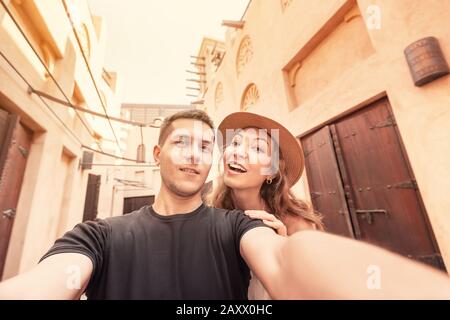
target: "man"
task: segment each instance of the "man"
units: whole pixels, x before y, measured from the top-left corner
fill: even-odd
[[[57,241],[34,269],[0,284],[0,298],[77,299],[86,291],[88,299],[246,299],[249,280],[249,267],[262,282],[272,297],[277,299],[332,298],[450,298],[450,285],[446,274],[370,245],[315,231],[301,231],[287,238],[279,236],[259,220],[251,220],[238,210],[230,211],[206,207],[201,201],[201,191],[210,169],[214,142],[213,123],[205,113],[196,110],[178,113],[166,119],[161,127],[159,141],[153,152],[156,163],[160,165],[162,184],[153,206],[146,206],[128,215],[80,224]],[[376,265],[380,273],[380,286],[369,286],[367,269]]]

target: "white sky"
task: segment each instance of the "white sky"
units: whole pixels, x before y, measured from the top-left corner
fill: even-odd
[[[192,76],[185,72],[186,69],[194,70],[189,55],[197,55],[203,36],[224,40],[226,28],[221,26],[221,20],[240,20],[249,0],[89,0],[91,10],[94,15],[101,15],[106,19],[107,29],[107,50],[105,60],[105,69],[118,72],[122,102],[141,103],[187,104],[195,98],[185,96],[190,90],[184,88],[195,83],[184,81]]]

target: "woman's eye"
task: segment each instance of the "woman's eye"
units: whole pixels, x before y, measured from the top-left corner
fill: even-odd
[[[261,153],[261,152],[265,152],[266,151],[262,148],[257,146],[253,148],[256,152]]]
[[[235,147],[239,145],[239,142],[235,141],[233,141],[232,143],[232,147],[233,146]]]

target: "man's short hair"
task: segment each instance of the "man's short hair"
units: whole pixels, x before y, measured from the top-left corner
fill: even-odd
[[[206,112],[196,109],[191,110],[181,111],[170,116],[165,118],[161,125],[159,135],[158,143],[161,147],[163,145],[170,132],[170,126],[175,120],[182,119],[190,119],[197,120],[201,121],[206,124],[212,129],[214,129],[214,124],[212,120]]]

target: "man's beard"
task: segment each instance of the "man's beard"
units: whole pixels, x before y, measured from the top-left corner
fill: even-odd
[[[175,194],[180,197],[187,197],[185,198],[191,197],[197,194],[202,191],[203,186],[201,186],[195,190],[193,191],[187,192],[180,189],[176,184],[177,183],[167,182],[169,183],[165,183],[168,189]]]

